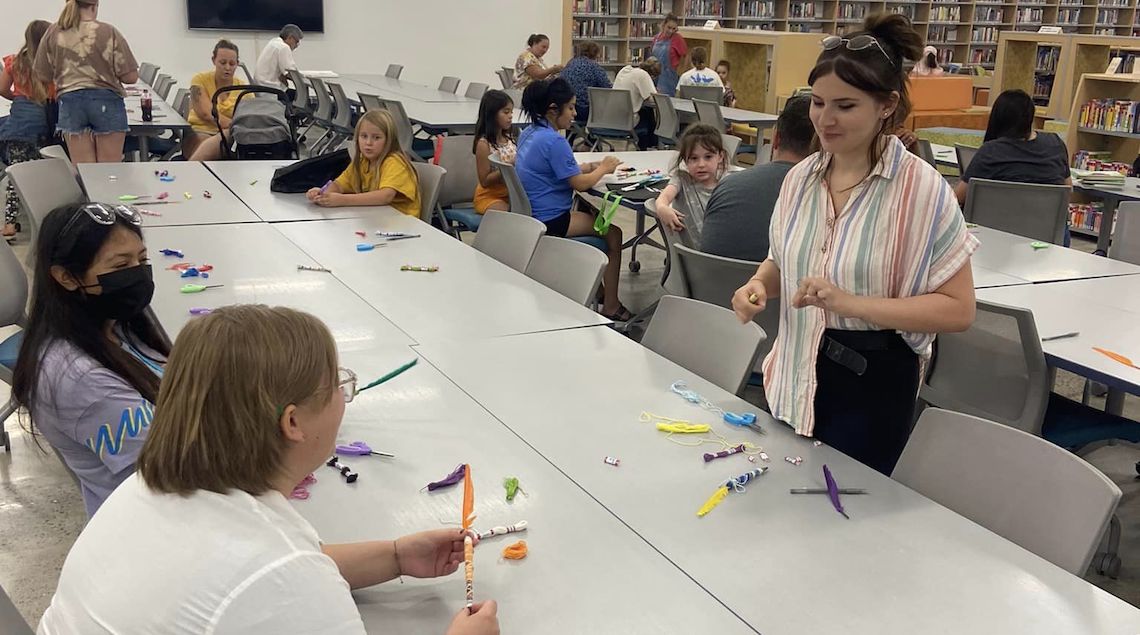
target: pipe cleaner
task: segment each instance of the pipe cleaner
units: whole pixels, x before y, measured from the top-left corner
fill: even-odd
[[[516,477],[506,477],[504,480],[504,486],[506,490],[506,501],[513,501],[519,491],[521,491],[518,478]]]

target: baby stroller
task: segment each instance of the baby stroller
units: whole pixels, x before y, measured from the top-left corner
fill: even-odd
[[[215,122],[219,121],[218,104],[219,98],[226,93],[240,91],[235,100],[233,120],[229,139],[219,123],[223,159],[265,160],[298,159],[298,147],[291,103],[284,91],[264,86],[243,85],[220,88],[212,97],[212,112]]]

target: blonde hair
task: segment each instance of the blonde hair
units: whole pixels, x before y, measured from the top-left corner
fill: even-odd
[[[38,78],[33,71],[33,66],[36,55],[43,38],[50,27],[50,23],[43,20],[34,20],[25,28],[25,42],[23,46],[15,56],[13,62],[13,68],[14,80],[18,83],[22,82],[27,85],[30,91],[29,97],[35,102],[41,104],[47,101],[50,89],[48,84]]]
[[[155,409],[155,417],[137,462],[137,470],[151,490],[186,495],[201,489],[224,494],[235,488],[256,496],[271,489],[273,480],[281,474],[287,443],[278,424],[286,406],[324,403],[334,395],[337,381],[337,355],[335,343],[327,326],[313,315],[283,307],[237,305],[216,309],[212,314],[190,321],[180,334],[168,360]]]
[[[81,21],[80,12],[81,6],[97,6],[97,0],[67,0],[64,8],[61,13],[58,24],[62,30],[69,30],[78,27]]]
[[[385,136],[385,145],[382,153],[370,168],[373,175],[378,177],[382,163],[391,155],[395,155],[403,163],[414,179],[419,178],[400,144],[398,132],[394,118],[387,110],[379,109],[374,109],[366,112],[362,115],[356,125],[354,135],[355,155],[350,166],[360,183],[364,183],[365,172],[364,163],[366,159],[361,151],[359,139],[363,124],[367,122],[381,131]]]

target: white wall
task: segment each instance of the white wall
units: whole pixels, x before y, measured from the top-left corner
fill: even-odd
[[[390,62],[405,65],[402,79],[435,85],[443,75],[453,75],[467,81],[482,81],[496,88],[500,85],[494,71],[502,65],[512,65],[532,32],[548,33],[552,46],[546,62],[556,63],[561,47],[562,0],[325,0],[325,33],[308,35],[294,55],[302,70],[332,70],[342,73],[383,73]],[[115,25],[126,36],[138,60],[156,63],[178,80],[177,87],[187,87],[193,73],[209,69],[213,42],[224,36],[239,44],[242,58],[252,70],[259,51],[273,34],[232,33],[188,30],[185,0],[101,0],[100,19]],[[62,0],[3,0],[3,18],[0,22],[0,51],[5,53],[18,51],[26,24],[33,19],[57,20]]]

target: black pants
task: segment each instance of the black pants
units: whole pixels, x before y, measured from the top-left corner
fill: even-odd
[[[654,107],[650,106],[644,106],[639,110],[638,115],[639,119],[634,131],[638,134],[638,149],[642,151],[657,147],[658,139],[655,133],[656,124]]]
[[[866,371],[861,375],[828,357],[821,350],[817,360],[818,385],[814,403],[816,420],[813,436],[830,446],[886,475],[890,475],[910,435],[919,381],[919,358],[898,334],[884,331],[866,332],[827,329],[823,342],[829,337],[862,355],[866,360]]]

